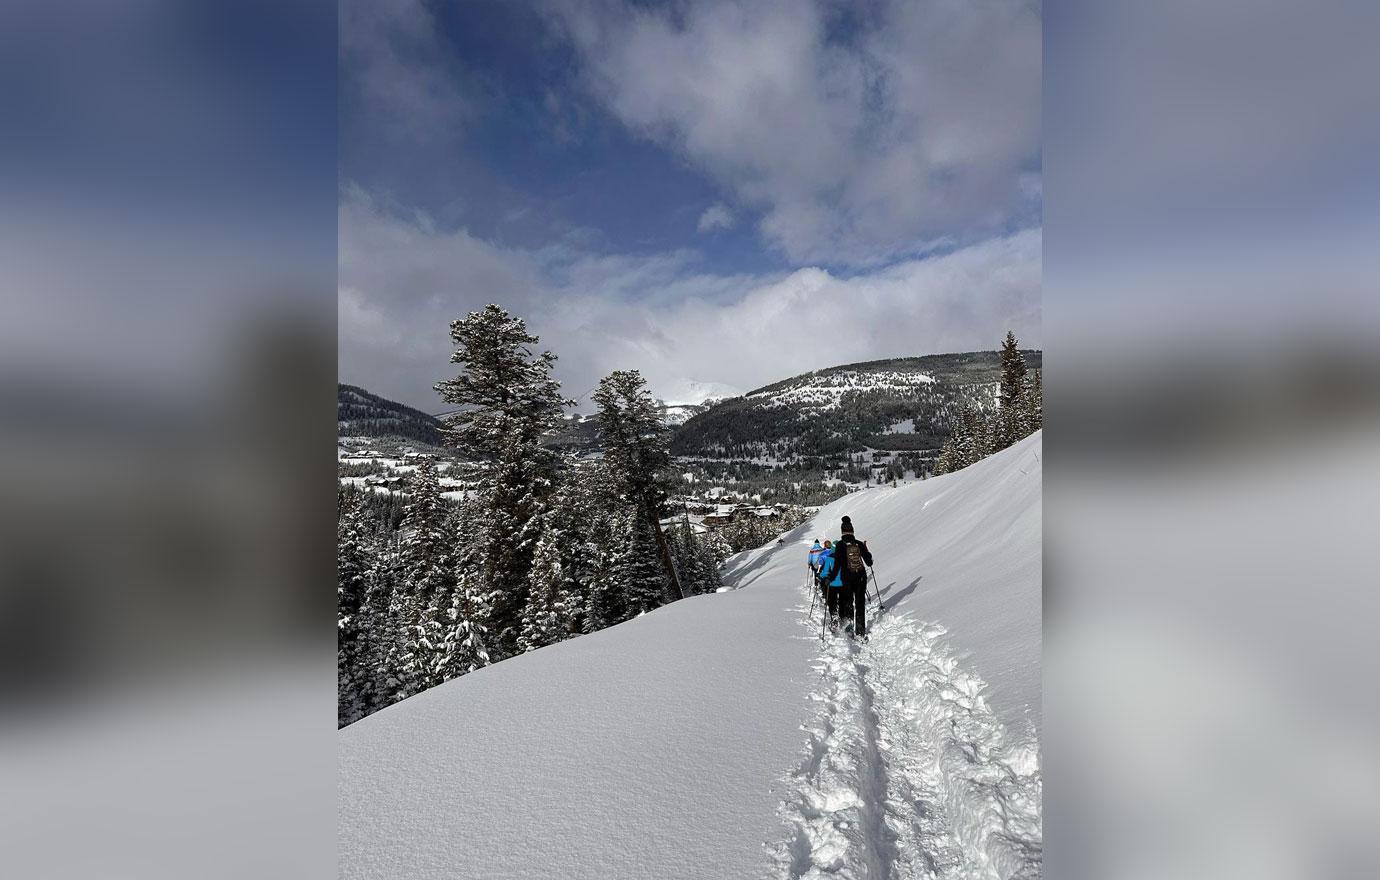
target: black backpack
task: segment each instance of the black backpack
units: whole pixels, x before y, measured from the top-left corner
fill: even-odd
[[[846,543],[845,558],[845,570],[851,574],[862,574],[865,570],[865,563],[861,544],[856,541],[850,541]]]

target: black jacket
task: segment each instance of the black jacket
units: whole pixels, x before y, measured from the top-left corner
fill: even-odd
[[[844,534],[833,546],[835,559],[840,569],[840,575],[844,585],[852,587],[865,586],[867,579],[867,575],[865,571],[859,575],[851,573],[847,570],[846,560],[847,556],[847,547],[849,543],[857,544],[861,551],[862,557],[868,566],[873,565],[873,558],[868,549],[865,542],[858,540],[853,534]]]

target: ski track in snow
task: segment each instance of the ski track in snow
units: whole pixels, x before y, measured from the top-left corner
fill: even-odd
[[[859,644],[841,635],[828,635],[814,664],[822,680],[812,697],[821,708],[807,728],[808,742],[802,762],[788,782],[789,793],[781,809],[787,837],[773,852],[776,877],[805,879],[908,880],[912,878],[1039,878],[1042,863],[1041,782],[1037,744],[1012,742],[985,702],[982,679],[964,671],[943,642],[944,627],[915,621],[907,615],[883,614],[873,623],[869,644]],[[820,640],[818,606],[805,622],[816,641]],[[810,605],[799,606],[804,620]]]

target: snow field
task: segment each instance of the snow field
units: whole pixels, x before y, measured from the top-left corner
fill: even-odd
[[[780,779],[794,757],[809,686],[812,645],[791,638],[799,627],[786,597],[772,589],[741,589],[686,599],[605,630],[515,657],[400,702],[340,731],[339,846],[341,878],[516,880],[551,877],[566,880],[705,880],[763,877],[769,865],[765,845],[779,836]],[[763,550],[735,557],[741,583],[766,572]]]
[[[339,846],[341,877],[612,880],[762,878],[1032,878],[1040,875],[1040,437],[1039,433],[956,474],[904,486],[858,492],[822,508],[815,519],[776,544],[736,555],[723,568],[728,592],[686,599],[611,628],[504,661],[403,701],[340,731]],[[837,538],[840,516],[849,514],[876,557],[879,590],[889,610],[873,623],[870,644],[819,638],[819,617],[810,618],[804,555],[814,537]]]

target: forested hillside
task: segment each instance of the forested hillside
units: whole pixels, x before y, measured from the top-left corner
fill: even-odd
[[[1002,373],[1000,354],[995,350],[882,360],[839,366],[790,378],[715,405],[675,429],[671,448],[676,455],[722,458],[768,458],[782,460],[805,456],[836,456],[869,448],[889,450],[938,450],[951,433],[965,407],[981,413],[995,408]],[[1040,351],[1021,351],[1029,370],[1040,371]]]
[[[338,436],[396,437],[421,441],[433,445],[441,445],[440,420],[421,411],[381,397],[357,386],[339,384],[338,389]]]

